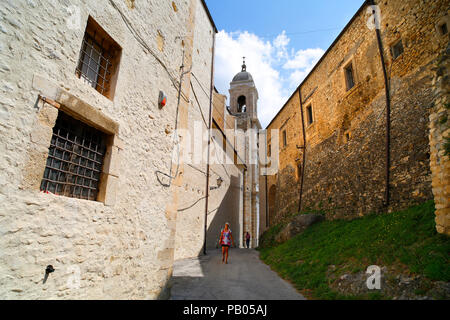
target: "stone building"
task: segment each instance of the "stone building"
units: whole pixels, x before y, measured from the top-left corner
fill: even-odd
[[[433,69],[438,57],[449,41],[449,9],[447,1],[437,0],[426,1],[413,0],[409,1],[365,1],[330,47],[271,122],[266,129],[279,129],[280,149],[278,174],[268,177],[267,199],[270,225],[288,215],[298,212],[301,198],[301,211],[319,210],[325,212],[328,218],[352,218],[372,212],[383,212],[407,207],[433,198],[430,171],[430,148],[428,139],[430,110],[437,101],[432,89]],[[382,65],[380,51],[385,61]],[[271,141],[269,137],[268,147],[270,151]],[[448,204],[448,198],[442,201]]]
[[[258,171],[249,164],[245,146],[238,152],[234,128],[245,116],[233,116],[227,108],[224,97],[214,89],[213,77],[214,45],[216,28],[204,0],[174,1],[76,1],[67,6],[55,0],[3,1],[0,5],[0,71],[2,75],[0,94],[0,149],[3,155],[0,164],[0,298],[50,299],[59,298],[84,299],[147,299],[166,298],[174,260],[201,255],[204,248],[215,249],[219,233],[225,222],[230,222],[237,246],[243,247],[245,229],[257,235],[256,223],[258,210],[257,185]],[[232,161],[225,162],[218,158],[231,148]],[[256,96],[254,100],[254,112],[248,127],[256,125]],[[45,276],[49,265],[56,270]]]
[[[230,84],[229,95],[230,93],[230,105],[227,109],[229,116],[235,118],[235,125],[233,129],[242,134],[242,136],[236,135],[238,140],[236,148],[239,155],[247,166],[244,177],[244,206],[242,215],[244,219],[243,224],[243,233],[249,232],[251,236],[251,247],[257,247],[262,229],[260,218],[264,211],[264,198],[260,199],[260,194],[265,194],[260,191],[260,167],[258,141],[258,134],[262,128],[257,115],[257,111],[258,91],[251,74],[246,69],[246,65],[244,60],[241,71],[234,76]]]
[[[231,164],[229,168],[213,167],[210,176],[212,191],[206,192],[205,162],[196,167],[177,160],[190,150],[179,147],[180,129],[192,130],[210,110],[213,71],[214,39],[217,30],[203,0],[145,1],[122,0],[61,2],[52,0],[21,0],[0,2],[0,71],[1,75],[0,102],[0,169],[0,297],[4,299],[16,298],[39,299],[67,298],[112,299],[151,299],[167,297],[167,282],[171,275],[174,259],[198,255],[204,240],[204,213],[206,194],[211,208],[223,202],[235,204],[239,202],[238,192],[226,193],[229,188],[239,188],[240,167]],[[185,216],[190,216],[194,224],[187,224],[189,233],[184,228]],[[46,267],[51,265],[56,270],[44,278]],[[215,184],[219,176],[223,178],[220,186]]]

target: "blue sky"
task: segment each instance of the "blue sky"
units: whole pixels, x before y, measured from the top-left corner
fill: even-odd
[[[220,92],[228,95],[229,83],[234,75],[241,70],[242,56],[247,56],[247,69],[252,75],[259,92],[258,113],[262,126],[265,127],[276,114],[299,84],[326,50],[362,4],[364,0],[317,0],[311,1],[297,0],[205,0],[219,31],[216,42],[215,84]]]

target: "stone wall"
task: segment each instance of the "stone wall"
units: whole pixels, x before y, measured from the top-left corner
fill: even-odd
[[[206,85],[210,83],[210,71],[194,54],[194,25],[212,39],[212,26],[200,0],[182,1],[128,1],[71,1],[70,6],[57,1],[10,1],[0,2],[0,69],[1,77],[0,100],[0,148],[2,155],[0,163],[0,297],[4,299],[46,299],[65,298],[88,299],[150,299],[166,297],[166,283],[171,274],[175,246],[176,212],[183,201],[177,197],[183,179],[177,177],[169,188],[158,182],[156,171],[168,174],[172,165],[173,138],[177,109],[177,83],[184,45],[186,51],[185,66],[201,63],[196,74]],[[113,162],[105,173],[109,176],[103,201],[87,201],[39,192],[39,182],[42,177],[53,127],[57,112],[68,111],[111,135],[114,139],[111,149]],[[110,100],[76,77],[75,72],[88,16],[92,17],[122,48],[118,77],[114,98]],[[186,128],[188,124],[187,112],[191,96],[189,80],[183,84],[183,98],[180,106],[179,125]],[[211,62],[212,42],[201,39],[199,48],[207,64]],[[61,111],[37,99],[40,93],[61,103]],[[158,90],[166,92],[168,103],[163,109],[158,108]],[[43,285],[44,269],[51,264],[55,269]]]
[[[430,133],[429,138],[430,142],[431,156],[430,163],[432,175],[432,183],[436,212],[436,226],[438,232],[450,235],[450,163],[448,151],[449,142],[450,137],[449,116],[450,102],[449,98],[450,88],[449,74],[450,64],[450,44],[441,55],[438,61],[435,69],[436,73],[433,82],[436,95],[436,99],[430,115]]]
[[[414,0],[405,2],[395,1],[376,1],[381,11],[381,32],[386,68],[390,81],[391,105],[391,127],[390,208],[384,207],[385,175],[385,108],[386,104],[383,73],[375,31],[367,28],[367,4],[364,4],[336,41],[300,86],[303,107],[306,137],[306,163],[304,168],[297,169],[302,162],[303,142],[299,95],[296,91],[267,128],[280,130],[279,174],[269,177],[268,190],[276,190],[271,224],[280,220],[283,216],[294,213],[298,210],[301,169],[304,174],[304,184],[302,208],[306,210],[322,210],[331,218],[350,218],[369,213],[403,208],[432,198],[429,163],[428,126],[429,111],[435,99],[431,89],[432,67],[440,48],[445,46],[449,36],[439,34],[435,24],[448,17],[448,9],[442,1],[426,1]],[[345,79],[345,68],[350,64],[353,68],[355,86],[348,91]],[[390,48],[401,39],[404,49],[403,54],[394,59]],[[308,125],[306,108],[312,105],[313,123]],[[287,147],[282,144],[283,130],[287,133]]]

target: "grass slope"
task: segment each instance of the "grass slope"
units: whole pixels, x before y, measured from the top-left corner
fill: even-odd
[[[276,225],[263,234],[261,244],[261,259],[297,288],[312,298],[323,299],[333,299],[352,298],[342,296],[330,289],[328,284],[331,280],[327,278],[327,270],[330,265],[335,265],[341,274],[365,270],[369,265],[388,266],[397,266],[401,272],[408,272],[422,275],[432,280],[450,281],[450,268],[449,264],[450,242],[448,237],[437,233],[435,227],[434,203],[431,201],[402,211],[388,214],[378,215],[374,214],[350,221],[327,221],[314,225],[301,234],[280,245],[275,244],[274,237],[283,225]]]

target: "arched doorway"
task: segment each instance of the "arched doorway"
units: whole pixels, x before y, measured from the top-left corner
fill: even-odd
[[[276,205],[275,207],[276,201],[276,186],[274,185],[272,185],[269,189],[268,203],[269,209],[269,226],[273,226],[274,224],[274,219],[276,215]]]

